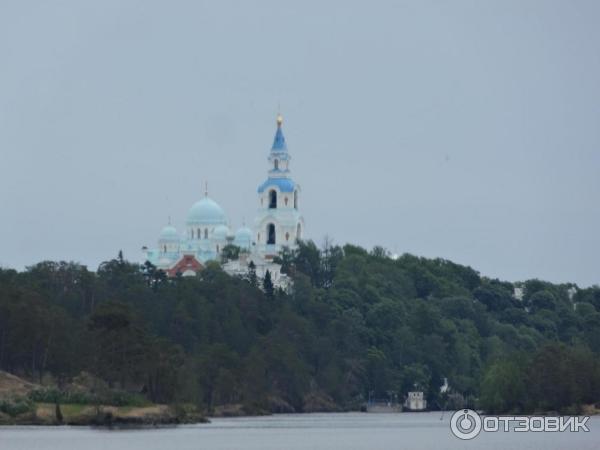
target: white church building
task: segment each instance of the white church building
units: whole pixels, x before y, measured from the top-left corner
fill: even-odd
[[[269,169],[267,179],[257,188],[258,205],[253,229],[244,226],[233,232],[229,226],[229,222],[221,206],[209,197],[206,190],[203,198],[193,204],[188,212],[185,229],[181,234],[170,224],[163,228],[159,235],[157,248],[143,248],[147,260],[159,269],[164,270],[168,276],[192,276],[203,269],[206,263],[211,260],[220,262],[226,272],[232,275],[243,275],[247,273],[250,262],[255,264],[257,277],[263,277],[268,269],[276,287],[286,287],[289,282],[286,275],[280,273],[280,266],[272,261],[285,246],[291,249],[296,247],[298,239],[302,238],[304,231],[304,220],[299,211],[300,186],[291,178],[290,167],[291,156],[288,151],[282,128],[283,118],[278,114],[276,134],[268,158]],[[223,261],[222,254],[224,247],[231,245],[240,248],[239,259]]]

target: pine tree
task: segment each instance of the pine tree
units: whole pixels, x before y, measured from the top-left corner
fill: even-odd
[[[256,273],[256,267],[253,261],[250,261],[248,268],[247,280],[250,285],[254,287],[258,287],[258,279]]]
[[[268,269],[265,274],[265,276],[263,280],[263,288],[265,293],[268,298],[273,298],[274,294],[274,288],[272,280],[270,271]]]

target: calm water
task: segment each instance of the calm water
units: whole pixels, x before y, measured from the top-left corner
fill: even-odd
[[[588,421],[589,433],[482,433],[472,441],[461,441],[450,434],[449,427],[450,414],[446,413],[442,421],[440,413],[365,414],[358,413],[282,415],[266,417],[215,419],[209,424],[160,429],[111,431],[86,428],[58,427],[0,427],[0,450],[31,450],[69,449],[86,450],[230,450],[242,449],[257,450],[301,450],[428,449],[529,449],[560,450],[572,448],[580,450],[600,448],[600,417],[593,417]]]

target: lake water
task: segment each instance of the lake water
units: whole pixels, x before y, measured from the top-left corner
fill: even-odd
[[[587,422],[590,432],[521,433],[510,432],[482,433],[472,441],[461,441],[451,434],[449,426],[450,413],[446,413],[443,418],[441,413],[368,414],[361,413],[338,413],[332,414],[301,414],[261,417],[212,419],[212,423],[168,428],[133,430],[108,430],[73,427],[0,427],[0,450],[63,450],[67,449],[90,450],[301,450],[428,449],[496,449],[500,450],[525,449],[561,450],[571,448],[581,450],[600,448],[600,416],[593,417]]]

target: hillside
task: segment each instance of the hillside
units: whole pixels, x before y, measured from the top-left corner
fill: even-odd
[[[276,292],[269,283],[252,276],[243,279],[228,277],[215,262],[195,277],[169,279],[150,265],[139,267],[120,257],[102,264],[96,273],[76,263],[42,262],[22,272],[0,269],[0,369],[21,374],[41,384],[61,403],[72,401],[68,388],[83,371],[102,381],[86,391],[82,403],[93,403],[110,391],[113,401],[182,405],[203,413],[236,414],[357,409],[370,397],[402,399],[410,389],[424,390],[431,408],[475,406],[491,411],[574,411],[600,400],[600,288],[580,289],[571,284],[557,285],[535,279],[522,282],[523,298],[515,298],[513,283],[481,277],[474,269],[439,259],[428,259],[405,255],[393,260],[381,247],[370,251],[353,246],[319,248],[307,241],[296,251],[282,254],[279,262],[295,282],[292,292]],[[442,394],[439,388],[447,378],[450,390]],[[27,395],[28,384],[13,386]]]
[[[41,386],[29,382],[9,373],[0,370],[0,401],[15,396],[26,396],[36,389],[42,388]]]

